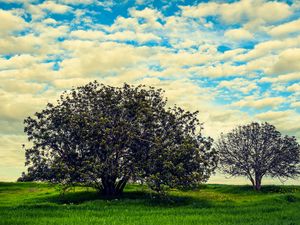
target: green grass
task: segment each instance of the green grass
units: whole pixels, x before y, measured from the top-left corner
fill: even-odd
[[[200,186],[198,190],[188,191],[171,191],[169,200],[163,200],[155,198],[144,188],[134,185],[128,185],[123,196],[118,199],[103,199],[92,188],[79,187],[67,193],[64,197],[60,197],[57,188],[43,183],[0,183],[0,225],[9,225],[26,224],[30,225],[41,224],[55,224],[59,225],[76,224],[91,224],[124,225],[128,224],[135,225],[173,225],[198,224],[213,225],[256,224],[277,225],[281,224],[300,225],[300,186],[265,186],[260,193],[254,192],[250,186],[210,185]]]

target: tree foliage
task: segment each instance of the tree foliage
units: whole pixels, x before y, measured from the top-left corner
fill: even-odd
[[[233,176],[245,176],[250,180],[254,188],[258,191],[261,187],[261,181],[264,175],[268,176],[282,178],[293,178],[300,174],[300,148],[295,137],[283,136],[281,134],[274,126],[268,123],[258,123],[254,122],[244,126],[239,126],[226,135],[222,134],[220,139],[216,145],[216,149],[219,155],[219,162],[220,166],[224,172]]]
[[[201,136],[201,125],[197,118],[197,112],[193,113],[184,110],[179,107],[166,108],[167,101],[163,96],[163,90],[151,87],[139,86],[135,87],[126,84],[122,87],[114,87],[100,84],[96,81],[63,93],[55,105],[49,103],[44,110],[36,113],[34,117],[28,117],[25,121],[25,131],[32,146],[25,149],[28,169],[26,176],[36,180],[48,181],[65,185],[71,185],[78,182],[95,187],[106,195],[120,195],[129,180],[145,182],[155,191],[162,192],[165,188],[174,187],[184,188],[207,180],[216,167],[216,151],[211,147],[212,139]]]

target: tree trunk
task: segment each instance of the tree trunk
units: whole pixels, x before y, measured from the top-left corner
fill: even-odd
[[[255,182],[253,178],[252,177],[251,175],[250,178],[249,178],[251,182],[254,189],[255,189]]]
[[[111,196],[115,196],[116,192],[115,181],[115,179],[111,177],[103,177],[102,180],[103,189],[102,191],[103,195],[108,196],[108,197]]]
[[[261,179],[263,179],[259,176],[256,176],[255,179],[255,189],[256,191],[260,191],[261,187]]]
[[[117,182],[116,183],[116,179],[111,177],[106,177],[102,179],[102,183],[103,187],[102,192],[104,196],[111,197],[116,197],[120,196],[123,192],[125,186],[128,180],[127,178],[124,178]]]
[[[262,176],[261,176],[257,174],[255,176],[255,180],[250,174],[248,177],[250,180],[252,184],[253,189],[257,191],[260,191],[261,187],[261,184]]]
[[[125,187],[127,183],[128,179],[129,178],[125,177],[119,181],[116,186],[117,190],[119,195],[122,194]]]

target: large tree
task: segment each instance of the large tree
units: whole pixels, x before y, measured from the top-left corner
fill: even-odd
[[[221,168],[224,172],[233,176],[246,176],[251,182],[255,190],[260,190],[263,176],[268,176],[280,178],[294,178],[300,174],[300,148],[295,137],[284,136],[272,125],[268,123],[259,123],[253,122],[250,124],[237,127],[227,134],[221,134],[221,137],[215,146],[219,154],[219,163]]]
[[[135,87],[126,84],[122,87],[114,87],[100,84],[96,81],[63,93],[55,105],[49,104],[40,112],[35,113],[35,116],[25,119],[25,131],[32,146],[26,149],[26,163],[29,172],[23,175],[27,178],[69,185],[80,182],[84,184],[93,186],[106,195],[120,195],[129,180],[139,180],[146,183],[154,190],[160,192],[166,187],[187,187],[199,182],[205,182],[216,167],[216,152],[211,147],[212,139],[201,136],[201,125],[197,118],[197,112],[193,113],[183,110],[179,107],[166,108],[167,101],[163,96],[163,90],[151,87],[139,86]]]

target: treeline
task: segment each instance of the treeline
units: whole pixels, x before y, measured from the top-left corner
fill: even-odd
[[[108,86],[95,81],[86,85],[64,92],[55,105],[50,103],[40,112],[31,117],[25,118],[25,131],[31,144],[30,148],[25,146],[27,172],[22,174],[18,181],[36,180],[57,183],[66,188],[78,183],[94,187],[100,192],[108,196],[116,196],[121,194],[128,181],[140,182],[145,184],[158,193],[163,194],[170,188],[186,189],[207,181],[217,168],[228,174],[235,176],[247,176],[256,190],[260,189],[263,176],[268,176],[284,178],[294,178],[300,174],[300,147],[295,137],[283,136],[273,125],[266,123],[253,123],[235,128],[229,134],[221,134],[221,138],[213,145],[213,139],[202,135],[202,124],[198,119],[198,112],[189,112],[178,106],[166,107],[167,100],[163,95],[165,91],[153,87],[124,85],[120,87]]]

